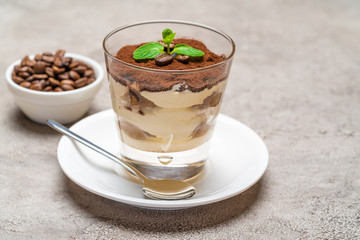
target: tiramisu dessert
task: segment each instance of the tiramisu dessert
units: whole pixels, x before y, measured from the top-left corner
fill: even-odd
[[[220,106],[227,81],[230,66],[220,63],[226,59],[225,55],[218,55],[210,51],[203,42],[193,39],[174,39],[175,33],[166,28],[163,32],[163,39],[155,42],[143,43],[136,45],[127,45],[118,50],[116,57],[119,61],[112,59],[107,59],[107,69],[112,99],[112,105],[117,117],[122,142],[131,147],[143,151],[164,153],[184,151],[195,148],[207,142],[210,138]]]

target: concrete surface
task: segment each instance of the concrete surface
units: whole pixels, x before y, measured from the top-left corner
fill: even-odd
[[[48,1],[44,0],[18,1],[0,0],[0,69],[3,75],[8,64],[18,58],[28,54],[61,48],[89,56],[104,64],[101,41],[110,30],[121,25],[147,19],[172,18],[191,20],[217,27],[230,34],[237,44],[237,51],[222,112],[247,124],[264,138],[270,153],[270,163],[264,176],[258,183],[244,193],[224,201],[191,209],[174,211],[157,211],[140,209],[105,199],[90,193],[71,182],[62,172],[57,162],[56,149],[60,136],[48,128],[29,121],[17,108],[4,82],[0,81],[0,239],[233,239],[360,239],[360,30],[360,1],[281,1],[162,1],[158,0],[146,1]],[[89,113],[90,114],[109,108],[110,103],[106,80]]]

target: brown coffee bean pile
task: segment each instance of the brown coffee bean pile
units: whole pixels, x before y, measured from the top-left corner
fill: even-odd
[[[37,54],[32,61],[27,55],[23,58],[20,64],[15,66],[12,75],[13,81],[23,87],[38,91],[55,92],[59,92],[72,90],[83,87],[95,81],[95,74],[93,69],[88,65],[80,61],[75,60],[70,57],[65,57],[65,50],[58,50],[54,55],[50,52],[45,52],[41,54]]]

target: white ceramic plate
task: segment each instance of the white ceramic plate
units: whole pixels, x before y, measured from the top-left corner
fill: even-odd
[[[212,140],[212,146],[209,159],[206,164],[204,172],[194,183],[197,192],[191,199],[166,201],[149,199],[143,196],[141,186],[136,184],[124,175],[115,173],[114,163],[96,152],[63,136],[58,144],[58,160],[63,171],[70,179],[88,191],[116,201],[140,207],[162,209],[175,209],[192,207],[211,203],[226,199],[244,191],[257,182],[263,174],[268,164],[268,152],[264,143],[258,135],[248,127],[236,120],[221,114],[217,118],[217,123]],[[110,109],[87,117],[72,126],[71,130],[109,151],[116,154],[118,150],[118,141],[113,111]]]

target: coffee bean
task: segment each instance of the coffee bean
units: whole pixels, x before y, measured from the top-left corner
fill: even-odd
[[[86,64],[82,62],[81,63],[80,61],[79,66],[82,66],[86,68],[92,68]]]
[[[60,49],[56,51],[55,56],[58,57],[63,57],[65,53],[65,51],[61,49]]]
[[[60,86],[60,81],[57,80],[51,77],[47,80],[49,80],[50,85],[55,86]]]
[[[90,69],[86,69],[88,70],[85,70],[84,75],[84,77],[92,77],[94,75],[94,71]]]
[[[55,76],[53,68],[49,67],[46,67],[45,71],[46,73],[49,77],[54,77]]]
[[[46,82],[47,84],[47,81],[43,79],[41,81],[40,79],[40,83],[44,89],[45,86],[47,86]]]
[[[33,67],[35,65],[36,61],[34,60],[30,60],[30,58],[27,62],[26,60],[26,65],[30,67]]]
[[[78,66],[79,64],[79,62],[77,61],[72,61],[70,65],[69,64],[69,68],[74,68]]]
[[[75,81],[75,88],[80,88],[86,85],[87,85],[87,81],[88,79],[84,77],[82,78],[80,78]]]
[[[23,72],[28,72],[30,68],[31,67],[25,66],[21,68],[20,71]]]
[[[88,85],[95,81],[95,78],[91,77],[87,79],[87,85]]]
[[[65,73],[59,74],[57,78],[60,80],[63,80],[71,78],[69,77],[69,73],[67,72],[63,72]]]
[[[34,83],[36,84],[31,84],[30,89],[38,91],[42,91],[43,87],[42,87],[41,83]]]
[[[21,61],[20,65],[22,66],[26,66],[27,65],[27,61],[29,61],[29,57],[27,56],[25,56]]]
[[[167,65],[171,63],[173,60],[173,56],[169,54],[165,53],[161,53],[163,54],[160,54],[155,57],[155,61],[156,65],[161,66]]]
[[[40,83],[40,80],[35,80],[31,82],[31,84],[35,84]]]
[[[175,58],[176,60],[180,62],[185,64],[189,62],[190,58],[189,56],[183,55],[177,55]]]
[[[62,92],[64,90],[60,87],[57,87],[53,90],[56,92]]]
[[[26,66],[21,67],[20,65],[16,65],[14,68],[14,69],[16,73],[22,72],[26,72],[28,69],[28,67]]]
[[[42,60],[49,63],[53,63],[55,59],[55,57],[53,56],[48,56],[44,55],[42,58]]]
[[[41,61],[37,61],[34,66],[34,70],[36,74],[41,74],[45,72],[46,64],[45,62]]]
[[[64,72],[65,72],[66,69],[64,68],[60,68],[54,65],[53,64],[52,69],[53,69],[55,74],[60,74]]]
[[[83,75],[86,69],[86,67],[82,66],[78,66],[74,68],[71,70],[75,71],[81,75]]]
[[[27,72],[31,75],[35,73],[34,69],[32,67],[28,67],[28,68]]]
[[[26,81],[33,81],[34,79],[33,75],[31,76],[29,76],[29,77],[24,80]]]
[[[65,67],[69,67],[70,63],[71,65],[72,59],[71,57],[65,57],[63,63],[63,64]]]
[[[61,88],[65,91],[67,91],[74,90],[74,86],[73,88],[72,86],[67,84],[63,84],[62,86],[61,84]]]
[[[14,76],[16,77],[13,77],[13,81],[18,84],[22,83],[24,80],[24,79],[18,76]]]
[[[73,70],[69,71],[69,75],[72,80],[78,80],[80,77],[79,73],[78,73],[75,71],[71,71]]]
[[[20,70],[22,67],[19,65],[15,65],[14,67],[14,71],[17,73],[21,71]]]
[[[18,75],[19,76],[25,79],[26,78],[30,76],[31,75],[27,72],[19,72]]]
[[[37,61],[41,61],[42,59],[42,55],[41,54],[37,54],[36,56],[35,54],[35,60]]]
[[[47,79],[48,77],[48,75],[46,74],[35,74],[32,76],[36,79]]]
[[[63,67],[63,62],[60,57],[56,57],[54,60],[54,62],[53,62],[55,66],[59,67],[59,68]]]
[[[73,80],[67,79],[65,80],[60,81],[60,85],[69,85],[73,87],[74,85],[75,87],[75,82]]]
[[[53,90],[51,86],[48,86],[44,88],[43,91],[52,91]]]
[[[17,73],[21,71],[18,70],[22,67],[19,65],[15,65],[13,71],[13,72]]]
[[[23,81],[25,82],[20,83],[20,86],[27,88],[28,88],[32,85],[31,84],[30,82]]]

